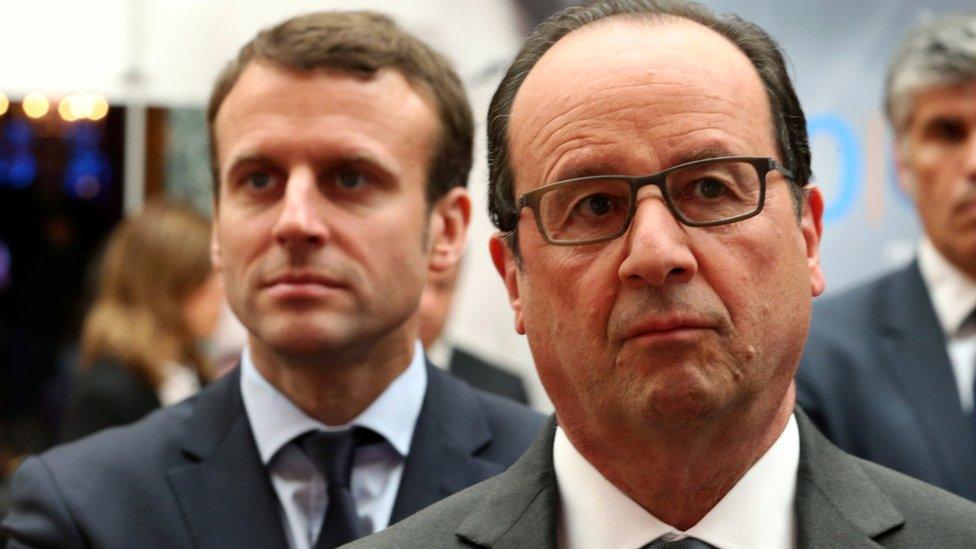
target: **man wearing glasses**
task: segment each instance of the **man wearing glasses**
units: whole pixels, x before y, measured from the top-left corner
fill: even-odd
[[[809,187],[810,161],[804,118],[776,44],[757,26],[683,1],[605,1],[565,10],[538,28],[517,55],[494,97],[488,117],[492,215],[500,230],[490,242],[494,261],[507,287],[517,330],[528,337],[541,379],[556,408],[555,420],[523,457],[505,473],[426,510],[401,525],[362,542],[362,547],[590,547],[775,548],[804,547],[972,547],[976,540],[976,506],[878,466],[857,460],[833,447],[795,406],[794,375],[806,336],[812,299],[825,288],[818,255],[823,203],[818,190]]]

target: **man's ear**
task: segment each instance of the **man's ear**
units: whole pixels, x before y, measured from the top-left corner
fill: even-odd
[[[222,257],[219,242],[217,225],[218,213],[218,207],[217,200],[213,198],[212,205],[211,230],[211,236],[210,251],[212,266],[215,272],[222,273],[223,269]]]
[[[525,332],[518,277],[519,273],[519,267],[511,248],[505,241],[504,233],[496,232],[491,237],[489,243],[490,253],[494,264],[506,287],[510,303],[514,313],[515,328],[518,333],[524,336]]]
[[[906,156],[907,142],[908,136],[900,137],[896,137],[892,149],[896,169],[898,176],[898,183],[900,188],[914,201],[917,193],[916,182],[909,160]]]
[[[811,290],[814,297],[819,295],[825,290],[825,279],[820,264],[819,244],[822,234],[822,218],[824,207],[823,198],[818,188],[814,187],[807,191],[807,197],[804,201],[803,210],[801,216],[800,225],[806,248],[806,255],[810,276]]]
[[[454,267],[462,256],[466,242],[471,213],[471,201],[468,191],[462,187],[454,187],[433,206],[428,230],[430,236],[429,269],[435,272],[442,272]]]

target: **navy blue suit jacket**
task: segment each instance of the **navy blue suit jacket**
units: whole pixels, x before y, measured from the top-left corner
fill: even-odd
[[[972,500],[976,500],[976,424],[962,410],[944,336],[916,262],[903,269],[814,305],[810,335],[797,377],[799,403],[828,438],[847,452],[915,477]]]
[[[239,373],[235,371],[185,402],[154,413],[132,425],[103,432],[26,460],[12,479],[11,512],[3,523],[3,532],[10,537],[10,547],[121,547],[162,548],[186,547],[229,548],[252,547],[287,547],[276,495],[258,454],[239,389]],[[427,364],[428,384],[391,518],[394,523],[459,490],[502,472],[524,452],[544,423],[542,416],[510,401],[478,391]]]

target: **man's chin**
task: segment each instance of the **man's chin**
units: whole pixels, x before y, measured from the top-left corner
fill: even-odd
[[[304,321],[288,322],[275,322],[252,334],[252,338],[257,337],[263,346],[273,353],[283,358],[298,361],[319,359],[325,356],[338,353],[350,345],[349,337],[345,331],[333,326],[324,326],[306,319]]]
[[[674,366],[651,373],[645,380],[643,390],[638,389],[633,396],[635,408],[643,411],[643,420],[661,424],[684,425],[713,418],[720,415],[734,405],[739,399],[740,388],[732,382],[693,366]]]

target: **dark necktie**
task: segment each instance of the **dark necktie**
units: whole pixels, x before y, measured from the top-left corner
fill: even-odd
[[[367,533],[363,531],[350,486],[351,473],[356,447],[373,441],[379,436],[367,429],[357,427],[351,430],[336,432],[317,431],[301,436],[298,441],[299,445],[313,461],[324,476],[327,487],[328,501],[324,519],[314,549],[331,549],[359,538]]]
[[[642,549],[716,549],[715,547],[703,541],[691,537],[673,541],[666,541],[661,537],[644,546]]]

